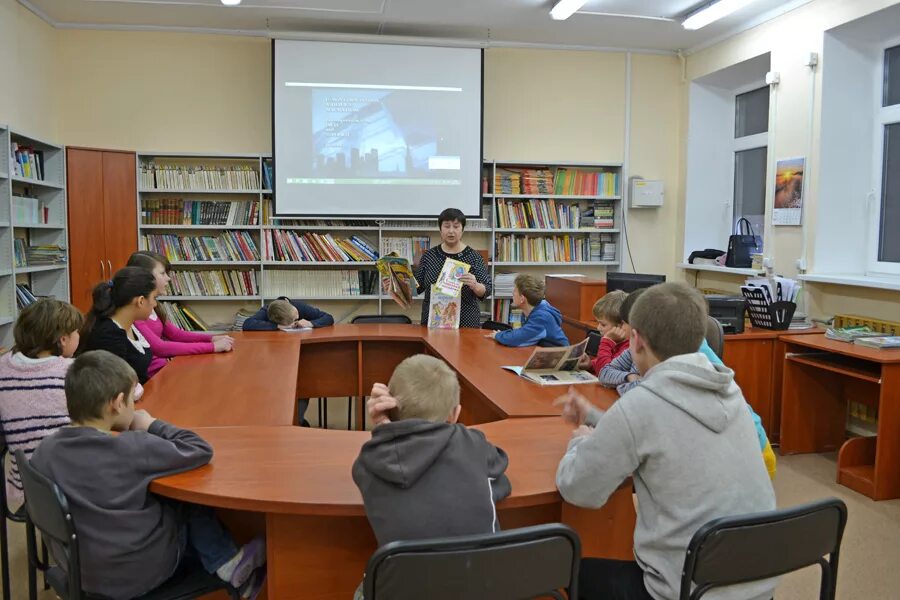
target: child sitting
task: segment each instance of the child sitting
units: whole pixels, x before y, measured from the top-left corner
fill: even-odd
[[[79,343],[79,331],[83,323],[83,317],[73,305],[54,299],[42,299],[22,309],[14,328],[15,347],[0,358],[0,423],[11,457],[11,466],[7,475],[7,497],[16,503],[22,500],[22,486],[14,453],[21,450],[29,457],[41,440],[69,422],[63,381]]]
[[[682,283],[666,283],[649,288],[632,306],[629,321],[632,327],[630,351],[644,380],[602,414],[574,389],[561,399],[564,418],[579,426],[557,470],[557,485],[565,501],[586,508],[600,508],[627,477],[633,477],[638,514],[634,536],[634,561],[583,559],[579,576],[579,595],[585,598],[624,598],[645,600],[678,597],[687,547],[694,533],[709,521],[721,517],[773,510],[776,502],[772,485],[758,456],[757,437],[742,394],[729,369],[714,365],[697,351],[706,332],[706,304],[701,294]],[[719,596],[740,600],[771,598],[775,583],[772,579],[725,588]]]
[[[265,563],[265,543],[260,537],[239,550],[210,508],[160,500],[148,491],[153,479],[203,466],[212,459],[212,448],[199,435],[153,418],[146,411],[134,409],[134,391],[138,380],[132,368],[121,358],[103,350],[82,353],[70,367],[65,379],[66,403],[73,424],[44,439],[31,458],[32,467],[56,483],[67,498],[78,533],[83,590],[115,600],[123,600],[145,594],[168,580],[175,572],[187,552],[197,556],[205,569],[242,591],[245,598],[254,598],[263,585],[263,572],[256,570]]]
[[[392,541],[494,532],[498,530],[495,503],[510,494],[511,488],[505,473],[508,463],[506,454],[486,440],[483,433],[457,423],[461,408],[459,402],[460,388],[456,373],[439,359],[421,354],[404,359],[395,369],[388,386],[374,384],[367,410],[375,425],[371,439],[364,444],[352,468],[352,476],[361,493],[369,522],[380,546]]]
[[[257,331],[302,328],[315,328],[333,325],[335,321],[331,315],[312,306],[296,300],[291,300],[286,297],[281,297],[271,302],[267,307],[261,309],[255,314],[244,321],[243,331]]]
[[[621,317],[621,307],[627,295],[624,291],[616,290],[605,295],[594,304],[592,311],[598,322],[597,331],[602,335],[596,356],[592,359],[586,353],[579,362],[579,368],[588,368],[594,375],[598,375],[602,369],[625,351],[628,347],[629,341],[625,325]]]
[[[543,281],[531,275],[521,274],[514,279],[513,305],[524,312],[525,321],[521,328],[502,331],[495,331],[487,336],[504,345],[516,347],[539,345],[544,346],[568,346],[569,342],[561,327],[562,319],[561,313],[544,299],[545,287]]]

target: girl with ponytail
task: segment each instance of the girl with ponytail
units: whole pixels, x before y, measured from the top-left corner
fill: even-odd
[[[93,291],[93,306],[87,314],[79,348],[79,353],[91,350],[106,350],[124,359],[135,371],[141,384],[148,380],[148,368],[153,358],[152,350],[143,335],[134,326],[134,322],[147,319],[155,309],[157,292],[153,275],[144,269],[137,267],[125,267],[115,273],[112,280],[98,284]]]
[[[186,331],[166,320],[161,312],[153,311],[147,319],[136,321],[135,326],[148,342],[153,355],[153,359],[148,369],[148,376],[151,377],[166,364],[167,360],[175,356],[220,352],[227,352],[232,350],[234,339],[226,335],[211,336],[203,333]],[[140,267],[150,272],[154,278],[158,295],[164,294],[170,279],[169,275],[170,265],[166,257],[154,252],[146,251],[139,251],[132,254],[127,263],[129,267]]]

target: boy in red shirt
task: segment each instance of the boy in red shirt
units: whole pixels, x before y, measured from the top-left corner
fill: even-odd
[[[597,330],[603,335],[595,358],[591,359],[587,354],[582,357],[579,367],[583,369],[588,368],[593,374],[598,375],[603,367],[607,365],[629,347],[629,336],[621,316],[621,308],[627,294],[619,289],[605,295],[596,302],[593,308],[593,313],[598,322]]]

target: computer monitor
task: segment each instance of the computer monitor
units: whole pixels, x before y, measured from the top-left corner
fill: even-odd
[[[619,290],[630,293],[638,289],[647,288],[666,281],[666,275],[641,274],[618,272],[609,272],[606,274],[607,288],[607,293],[612,291]]]

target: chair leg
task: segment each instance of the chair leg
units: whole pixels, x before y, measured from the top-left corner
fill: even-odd
[[[324,399],[320,397],[317,402],[318,412],[318,423],[320,428],[322,427],[323,419],[323,407]]]
[[[353,401],[353,397],[348,397],[348,404],[347,431],[352,430],[352,415]]]
[[[37,600],[37,553],[35,535],[35,529],[29,518],[26,522],[26,536],[28,579],[28,596],[29,600]]]
[[[2,569],[2,594],[3,600],[11,600],[11,595],[9,561],[9,547],[7,523],[6,517],[7,511],[6,503],[2,502],[2,511],[0,527],[0,564],[0,569]],[[0,485],[5,485],[5,482],[0,482]],[[5,492],[1,495],[5,496]]]
[[[51,586],[50,585],[47,579],[47,572],[50,566],[48,549],[42,537],[41,543],[42,553],[43,575],[43,590],[49,590]]]

